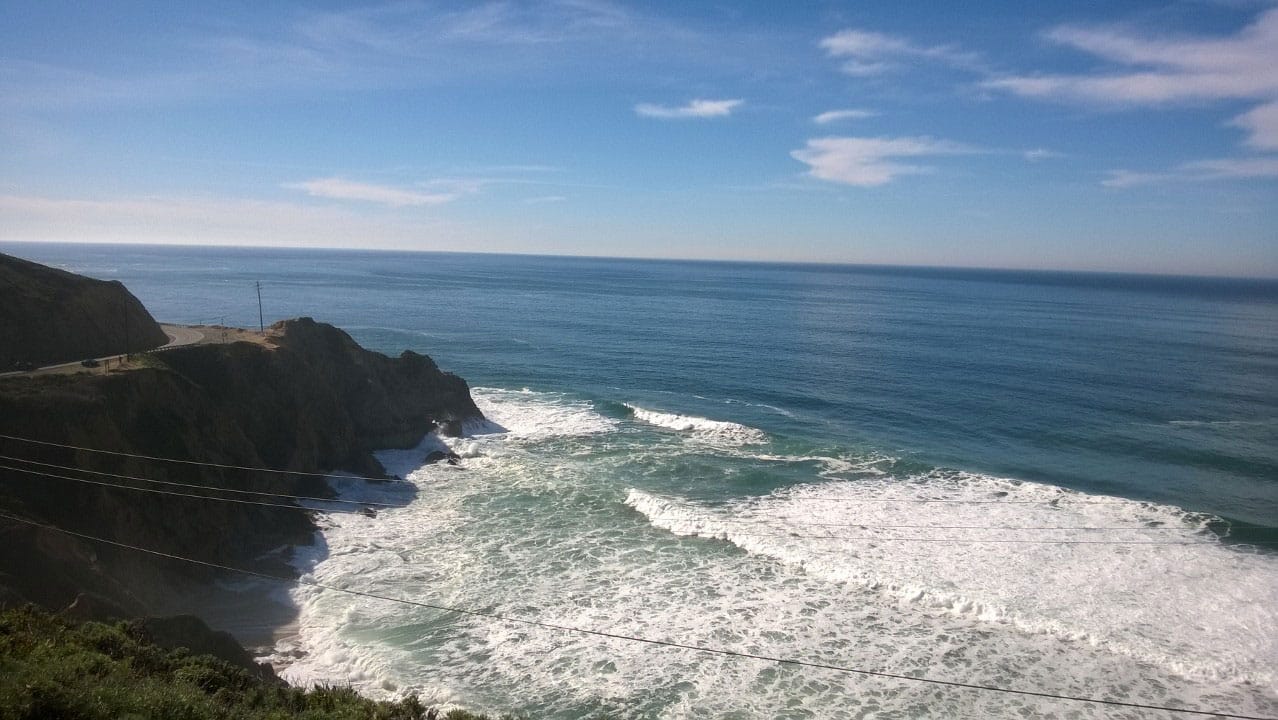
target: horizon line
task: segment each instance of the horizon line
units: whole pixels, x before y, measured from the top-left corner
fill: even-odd
[[[1036,273],[1052,275],[1074,274],[1159,279],[1229,280],[1270,283],[1278,283],[1278,275],[1238,275],[1083,268],[920,264],[841,260],[801,260],[660,256],[575,254],[570,253],[475,250],[446,250],[379,247],[312,247],[293,245],[240,244],[217,242],[202,243],[104,240],[28,240],[0,239],[0,245],[109,246],[209,249],[221,249],[312,252],[391,253],[451,255],[465,255],[631,261],[638,262],[679,262],[713,264],[796,266],[893,270],[959,271],[999,273]]]

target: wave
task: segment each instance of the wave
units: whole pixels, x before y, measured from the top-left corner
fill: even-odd
[[[472,388],[472,397],[487,419],[486,423],[465,427],[467,435],[502,433],[516,439],[543,440],[555,437],[572,437],[593,435],[612,432],[616,429],[617,421],[598,412],[590,402],[561,393],[533,391],[527,388],[516,390],[486,387]]]
[[[783,455],[765,454],[742,455],[746,458],[767,462],[790,463],[799,463],[812,462],[820,465],[821,469],[817,471],[817,475],[824,478],[839,479],[847,479],[846,476],[860,477],[868,475],[883,476],[887,474],[890,467],[896,462],[896,458],[884,455],[876,455],[857,457],[834,457],[823,455]]]
[[[1209,427],[1213,428],[1230,427],[1257,427],[1278,425],[1278,418],[1255,420],[1169,420],[1166,424],[1177,427]]]
[[[918,464],[831,448],[784,452],[784,442],[764,448],[691,442],[675,448],[652,433],[622,432],[623,410],[560,393],[477,388],[476,401],[503,432],[443,439],[467,459],[464,471],[436,463],[404,475],[421,490],[406,507],[322,516],[320,544],[297,555],[299,573],[318,582],[612,632],[846,664],[908,672],[921,667],[941,678],[995,684],[1056,689],[1087,687],[1100,696],[1164,699],[1167,704],[1227,706],[1272,715],[1278,595],[1274,559],[1223,546],[1210,530],[1219,519],[1167,506],[970,473],[940,470],[903,476]],[[653,648],[369,600],[302,586],[293,588],[298,634],[275,648],[281,675],[296,683],[348,684],[378,698],[415,693],[427,703],[471,702],[476,712],[519,706],[549,717],[630,716],[686,718],[739,713],[787,715],[798,697],[818,716],[849,720],[864,713],[865,690],[809,672],[798,675],[728,658],[660,654]],[[702,503],[628,487],[648,477],[659,487],[686,487],[663,463],[693,456],[708,472],[747,465],[810,481],[763,495]],[[1044,716],[1060,709],[1046,701],[963,694],[945,706],[947,717]],[[876,693],[885,710],[936,706],[932,687],[890,682]],[[1167,534],[1188,545],[981,544],[982,539],[1150,539]],[[1104,709],[1080,709],[1079,717],[1100,718]],[[1096,535],[1079,527],[1123,527]],[[389,469],[396,457],[378,454]]]
[[[624,405],[637,420],[656,426],[687,433],[690,437],[699,441],[730,445],[739,445],[762,444],[768,442],[768,437],[763,431],[733,422],[712,420],[702,417],[659,412],[646,409],[628,403]]]
[[[1254,629],[1278,627],[1278,558],[1224,545],[1207,527],[1221,519],[1166,505],[1081,493],[1055,486],[961,472],[937,471],[906,479],[874,478],[797,486],[765,496],[710,506],[630,488],[624,502],[656,527],[677,535],[721,539],[752,555],[767,557],[826,581],[861,587],[920,610],[1011,626],[1022,632],[1053,636],[1068,642],[1083,642],[1163,667],[1180,675],[1278,687],[1278,636]]]

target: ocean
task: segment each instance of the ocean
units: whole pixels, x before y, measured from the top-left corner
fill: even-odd
[[[376,252],[7,243],[1,251],[127,285],[162,322],[258,326],[257,281],[266,322],[303,315],[336,324],[372,350],[424,352],[468,380],[489,421],[450,443],[463,462],[421,467],[422,450],[382,452],[382,462],[420,488],[412,502],[377,514],[325,514],[316,546],[299,550],[296,561],[310,580],[355,590],[610,633],[934,680],[1249,715],[1278,715],[1278,474],[1278,281],[1038,272]],[[1178,714],[973,689],[690,651],[434,610],[301,586],[287,591],[298,610],[297,628],[272,653],[290,682],[351,685],[377,698],[416,692],[426,701],[547,718],[1185,717]]]

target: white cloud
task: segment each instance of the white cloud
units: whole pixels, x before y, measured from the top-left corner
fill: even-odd
[[[1030,162],[1036,162],[1048,159],[1063,157],[1062,153],[1043,148],[1035,148],[1022,152],[1024,159]]]
[[[335,177],[330,177],[285,184],[285,188],[303,190],[313,197],[374,203],[394,207],[430,206],[439,205],[454,201],[462,196],[464,190],[460,188],[444,192],[425,192],[388,186],[354,182]]]
[[[1123,169],[1110,171],[1109,177],[1101,182],[1104,187],[1123,188],[1170,182],[1194,182],[1257,179],[1278,179],[1278,157],[1250,157],[1203,160],[1183,164],[1172,170],[1164,172],[1136,172]]]
[[[819,45],[829,56],[845,59],[842,70],[847,74],[859,77],[877,75],[896,68],[901,60],[929,60],[967,69],[978,69],[982,63],[976,54],[962,51],[951,45],[923,46],[902,37],[858,29],[847,29],[820,40]]]
[[[1122,169],[1109,171],[1107,179],[1101,181],[1102,186],[1113,188],[1124,188],[1163,182],[1173,179],[1173,175],[1165,173],[1158,173],[1138,172]]]
[[[1248,131],[1249,135],[1246,142],[1251,147],[1262,150],[1278,150],[1278,100],[1257,107],[1237,117],[1230,123]]]
[[[313,204],[210,197],[57,198],[17,195],[0,195],[0,214],[6,221],[0,224],[0,239],[18,241],[59,241],[202,244],[317,247],[369,247],[433,249],[466,249],[466,231],[431,217],[406,217],[397,212],[363,213],[340,206],[317,206]]]
[[[875,116],[877,113],[868,110],[860,109],[838,109],[820,113],[812,118],[813,122],[820,124],[827,124],[843,120],[854,119],[862,119]]]
[[[665,106],[647,103],[640,103],[633,108],[637,114],[643,117],[666,119],[705,118],[726,117],[745,102],[741,99],[726,99],[718,100],[694,99],[684,106],[678,107]]]
[[[1083,74],[1017,75],[992,78],[982,83],[984,87],[1034,98],[1126,105],[1150,105],[1220,99],[1278,99],[1278,8],[1261,13],[1254,22],[1232,35],[1216,37],[1165,37],[1145,36],[1118,29],[1059,27],[1046,34],[1048,40],[1084,52],[1119,66],[1111,71]]]
[[[1186,164],[1183,168],[1192,173],[1197,173],[1204,179],[1237,179],[1260,178],[1278,178],[1278,157],[1254,157],[1250,158],[1230,158],[1198,161]]]
[[[926,137],[877,138],[869,137],[825,137],[808,140],[806,147],[792,152],[791,157],[810,166],[809,175],[823,180],[862,187],[880,186],[890,182],[900,175],[930,172],[930,167],[899,162],[900,158],[977,153],[975,148],[958,143]]]

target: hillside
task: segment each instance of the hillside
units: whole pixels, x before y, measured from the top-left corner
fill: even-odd
[[[0,484],[0,512],[80,533],[217,564],[256,567],[278,575],[292,572],[279,549],[311,542],[316,528],[312,515],[287,496],[331,497],[332,490],[320,473],[343,471],[374,478],[386,474],[371,452],[382,448],[414,448],[430,431],[456,432],[464,420],[482,417],[461,377],[441,371],[430,358],[407,350],[396,359],[363,349],[342,330],[305,318],[277,323],[257,341],[190,345],[144,355],[106,372],[14,375],[0,378],[0,436]],[[185,611],[174,599],[194,593],[217,575],[211,568],[159,558],[0,518],[0,607],[32,602],[57,611],[73,604],[78,617],[110,618]],[[4,335],[9,357],[44,328],[71,327],[87,336],[20,356],[44,361],[113,352],[109,309],[129,308],[134,330],[150,329],[150,345],[165,337],[143,307],[118,283],[104,283],[2,256],[6,322],[21,321]],[[199,464],[160,462],[143,456],[192,460]],[[224,466],[285,470],[293,473],[258,472]]]
[[[0,254],[0,366],[0,373],[28,363],[35,366],[124,353],[145,351],[165,344],[169,339],[144,306],[120,282],[96,280],[6,255]]]
[[[103,374],[20,376],[0,380],[0,434],[129,454],[194,459],[204,462],[320,473],[341,470],[376,476],[384,473],[371,453],[374,449],[414,447],[428,432],[481,416],[462,378],[441,371],[428,357],[408,352],[395,359],[365,350],[339,329],[304,319],[274,325],[265,345],[245,342],[185,347],[151,355],[127,368]],[[85,470],[156,480],[294,495],[323,496],[331,491],[323,479],[305,474],[285,475],[160,462],[0,439],[0,454],[74,470],[5,459],[0,470],[0,510],[88,534],[217,563],[245,565],[278,546],[309,542],[315,528],[308,511],[134,491],[52,477],[58,475],[155,488],[145,483],[89,474]],[[165,603],[192,581],[211,577],[205,569],[100,546],[56,533],[0,519],[0,602],[32,601],[56,610],[86,593],[100,610],[89,616],[124,616],[170,610]],[[248,495],[251,500],[290,505],[291,500]]]
[[[0,717],[22,720],[53,718],[78,718],[84,720],[112,720],[123,717],[186,718],[193,720],[305,718],[309,720],[484,720],[480,717],[458,709],[444,714],[427,708],[413,696],[396,702],[380,702],[363,698],[347,688],[318,688],[311,690],[295,689],[218,658],[162,647],[144,622],[74,625],[30,607],[0,613]]]

